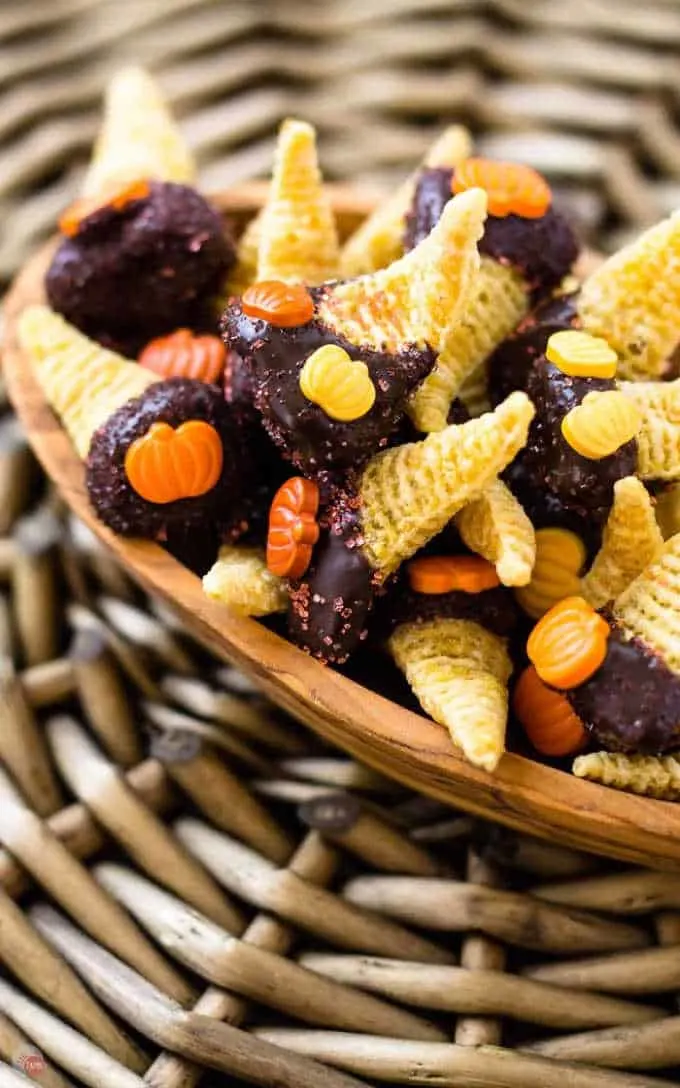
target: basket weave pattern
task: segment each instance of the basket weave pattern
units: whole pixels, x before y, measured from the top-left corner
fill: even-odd
[[[652,1088],[679,1082],[680,1019],[673,1016],[673,992],[680,988],[680,876],[624,869],[488,826],[411,793],[324,745],[264,703],[243,676],[211,657],[160,607],[140,594],[82,527],[70,520],[45,485],[14,418],[0,418],[0,796],[0,1087],[19,1088],[35,1080],[46,1086],[190,1088],[250,1082],[287,1088],[347,1088],[358,1083],[467,1085],[536,1088]]]
[[[156,72],[200,160],[204,187],[214,189],[269,171],[276,124],[289,113],[304,116],[319,127],[323,165],[330,177],[351,178],[373,187],[386,188],[410,169],[445,120],[458,119],[472,126],[483,152],[530,162],[550,176],[562,201],[570,206],[590,242],[606,249],[680,205],[679,65],[680,3],[674,0],[431,0],[245,0],[34,0],[25,4],[0,2],[0,56],[3,78],[0,118],[0,207],[3,213],[0,276],[7,278],[52,228],[57,214],[74,195],[98,121],[101,91],[108,74],[127,59],[142,62]]]

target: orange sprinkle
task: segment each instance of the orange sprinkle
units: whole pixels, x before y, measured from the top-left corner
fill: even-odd
[[[574,755],[584,747],[587,741],[587,732],[582,722],[572,708],[565,696],[547,686],[541,679],[533,666],[528,666],[521,674],[514,689],[513,706],[516,715],[535,749],[546,756],[554,757]]]
[[[273,280],[256,283],[247,288],[242,297],[242,309],[245,314],[256,319],[263,319],[276,326],[283,327],[293,327],[307,324],[314,316],[314,302],[307,288],[300,284],[287,284],[280,281]]]
[[[574,596],[566,598],[556,604],[541,618],[532,631],[527,643],[527,654],[541,679],[548,685],[564,690],[576,687],[586,682],[605,661],[610,630],[608,622],[582,598]]]
[[[433,556],[417,558],[408,564],[408,574],[411,587],[415,592],[427,594],[442,594],[456,590],[467,593],[474,594],[499,586],[500,581],[494,566],[486,560],[477,556]]]
[[[59,229],[62,234],[70,238],[77,234],[83,220],[99,209],[107,206],[117,210],[122,210],[125,206],[134,201],[144,199],[150,195],[150,184],[148,180],[141,179],[101,194],[97,197],[91,198],[83,198],[76,201],[63,213],[59,220]]]
[[[525,165],[473,157],[465,160],[455,168],[452,183],[452,191],[457,194],[472,188],[481,188],[487,193],[489,214],[496,217],[504,217],[513,214],[526,218],[541,218],[551,206],[552,196],[548,183],[536,170]]]
[[[316,519],[319,503],[319,488],[313,481],[298,476],[291,478],[281,486],[274,497],[270,509],[266,556],[267,566],[270,571],[280,577],[295,579],[302,577],[310,564],[314,546],[319,539],[319,527]]]
[[[203,420],[190,420],[180,425],[176,430],[163,421],[152,424],[147,433],[131,443],[125,457],[125,471],[130,485],[146,501],[156,504],[164,504],[182,499],[197,497],[211,490],[220,478],[223,462],[222,442],[216,429]]]
[[[186,328],[181,328],[166,336],[154,339],[144,348],[139,358],[139,364],[165,378],[188,378],[214,384],[219,381],[224,370],[226,355],[226,350],[220,338],[211,334],[196,335]]]

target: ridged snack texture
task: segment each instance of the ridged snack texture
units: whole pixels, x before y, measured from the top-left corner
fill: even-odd
[[[286,610],[288,599],[286,582],[268,570],[264,550],[260,548],[234,545],[221,547],[216,562],[203,578],[203,588],[208,597],[225,605],[238,615],[260,617]]]
[[[455,518],[456,526],[464,543],[473,551],[485,558],[494,565],[501,583],[508,586],[525,586],[530,580],[536,556],[536,538],[533,525],[522,507],[512,493],[501,480],[496,479],[481,495],[462,508]]]
[[[405,559],[410,557],[441,531],[456,513],[467,503],[480,496],[525,444],[534,409],[526,394],[515,392],[499,405],[494,412],[429,435],[421,441],[399,446],[379,454],[368,463],[361,477],[359,491],[361,501],[365,553],[372,567],[385,575],[393,573]]]
[[[147,369],[103,347],[83,334],[46,306],[36,305],[27,308],[21,315],[18,326],[19,341],[31,364],[47,400],[61,420],[81,458],[86,459],[94,432],[116,411],[130,400],[139,396],[160,378]]]
[[[513,667],[503,640],[472,620],[438,619],[430,622],[404,624],[396,629],[389,641],[390,652],[422,707],[434,720],[448,729],[454,743],[471,763],[487,771],[494,771],[504,751],[508,709],[508,681]]]

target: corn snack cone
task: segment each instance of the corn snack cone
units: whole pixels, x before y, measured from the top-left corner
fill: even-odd
[[[109,84],[106,94],[104,120],[83,186],[83,197],[95,197],[113,188],[143,179],[195,184],[196,168],[191,154],[164,101],[154,80],[143,68],[127,67],[118,72]]]
[[[636,437],[638,454],[638,473],[643,479],[672,481],[680,479],[680,379],[668,382],[657,381],[643,382],[621,382],[620,390],[633,401],[640,410],[642,426]]]
[[[373,272],[385,267],[398,259],[403,253],[404,219],[410,207],[420,169],[430,167],[454,167],[472,153],[472,142],[469,132],[463,126],[453,125],[445,129],[428,151],[419,167],[385,202],[381,203],[346,242],[340,256],[340,269],[342,278],[351,278]]]
[[[150,371],[89,339],[46,306],[34,305],[24,310],[20,317],[18,331],[20,344],[29,359],[48,402],[60,418],[80,457],[84,459],[88,453],[92,436],[108,417],[129,400],[139,396],[152,384],[161,379]]]
[[[407,344],[429,345],[437,352],[441,351],[451,325],[456,322],[468,301],[479,266],[477,243],[482,234],[486,215],[486,194],[480,189],[470,189],[449,201],[437,225],[419,245],[385,269],[328,288],[319,302],[318,315],[321,320],[352,343],[396,353]]]
[[[494,771],[503,753],[508,711],[508,683],[512,666],[503,640],[471,620],[439,619],[424,623],[410,623],[399,626],[389,640],[389,650],[424,710],[437,722],[448,728],[452,739],[471,763],[488,771]]]
[[[637,637],[660,657],[673,672],[680,673],[680,534],[667,541],[656,560],[641,573],[614,602],[613,613],[615,619],[627,638]]]
[[[388,575],[438,533],[464,505],[479,496],[525,444],[534,409],[526,394],[515,392],[499,405],[494,412],[430,435],[418,442],[398,446],[375,456],[364,469],[359,486],[361,500],[365,553],[373,568]]]
[[[603,751],[580,756],[574,761],[573,772],[578,777],[621,790],[662,800],[677,801],[680,797],[680,760],[673,755],[659,756],[632,755]]]
[[[619,356],[618,377],[634,380],[655,379],[662,375],[668,359],[679,340],[680,284],[680,211],[675,213],[645,232],[636,240],[609,258],[585,280],[578,301],[578,311],[584,328],[593,335],[604,337]]]
[[[268,571],[264,550],[256,547],[234,546],[223,546],[214,565],[203,578],[203,589],[210,598],[224,604],[239,615],[250,616],[263,616],[286,610],[288,597],[285,581]]]
[[[526,585],[530,581],[536,555],[536,538],[532,523],[515,497],[501,480],[495,479],[480,496],[463,507],[455,517],[456,526],[464,543],[472,550],[494,564],[501,583],[510,586]]]

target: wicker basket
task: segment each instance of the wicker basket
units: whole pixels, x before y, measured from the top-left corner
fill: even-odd
[[[214,1086],[244,1080],[284,1088],[341,1088],[358,1082],[520,1088],[596,1088],[668,1085],[680,1066],[680,1018],[673,1016],[673,991],[680,988],[680,876],[625,869],[490,827],[414,795],[327,747],[262,701],[242,676],[212,659],[154,604],[141,596],[81,526],[70,521],[44,483],[12,415],[0,418],[0,573],[0,925],[0,1088],[16,1088],[33,1080],[50,1088],[79,1084],[100,1088]],[[658,1069],[665,1079],[622,1071]]]
[[[679,52],[680,0],[413,0],[171,0],[1,0],[0,47],[4,85],[0,123],[0,205],[3,213],[0,276],[6,279],[52,228],[56,215],[72,197],[97,124],[100,96],[105,79],[123,60],[141,61],[156,71],[201,161],[203,186],[218,189],[269,170],[275,126],[286,114],[300,113],[319,126],[323,160],[329,174],[384,188],[409,169],[445,119],[461,119],[473,128],[484,152],[528,160],[551,176],[562,201],[569,204],[590,242],[607,249],[680,204]]]

